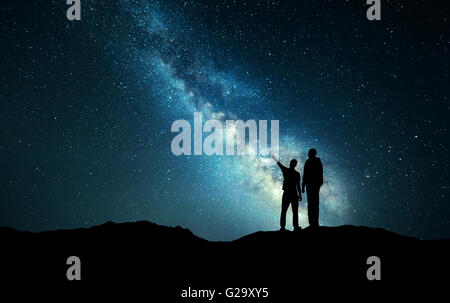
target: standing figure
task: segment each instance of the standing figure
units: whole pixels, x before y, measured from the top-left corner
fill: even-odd
[[[302,186],[302,191],[304,194],[306,186],[308,209],[308,218],[309,224],[311,228],[315,228],[319,226],[319,194],[320,188],[323,183],[323,167],[320,158],[316,157],[317,151],[313,148],[309,150],[308,155],[309,159],[307,159],[304,166],[304,170]]]
[[[295,170],[296,164],[297,166],[297,162],[294,158],[290,162],[290,167],[288,168],[281,164],[273,154],[272,157],[282,171],[284,180],[283,183],[283,191],[281,212],[280,223],[280,230],[284,231],[286,223],[286,214],[287,210],[291,204],[293,215],[293,222],[294,232],[301,229],[298,224],[298,204],[302,199],[301,195],[300,178],[300,173]]]

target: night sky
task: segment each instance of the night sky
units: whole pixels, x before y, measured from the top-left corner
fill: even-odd
[[[298,170],[302,172],[308,149],[315,146],[324,166],[324,185],[321,192],[320,224],[328,226],[347,224],[381,227],[403,234],[429,239],[450,237],[449,74],[449,10],[444,1],[382,1],[382,20],[370,22],[366,17],[366,0],[262,1],[81,1],[81,21],[67,21],[65,1],[15,1],[5,0],[0,8],[0,101],[0,225],[34,231],[94,226],[109,220],[119,222],[147,220],[160,224],[185,227],[202,237],[213,240],[229,240],[260,230],[278,229],[281,198],[281,173],[277,167],[263,167],[247,156],[174,156],[170,148],[174,135],[169,128],[177,118],[192,121],[194,111],[202,111],[206,119],[213,117],[280,121],[280,161],[286,165],[293,157],[299,161]],[[299,208],[301,226],[307,226],[305,197]]]

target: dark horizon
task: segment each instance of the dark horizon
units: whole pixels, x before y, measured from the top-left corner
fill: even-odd
[[[200,239],[213,243],[228,242],[232,242],[262,233],[271,233],[290,232],[294,234],[304,232],[315,233],[320,232],[324,233],[332,231],[344,234],[350,231],[355,231],[359,229],[365,232],[371,230],[378,233],[386,233],[401,238],[414,240],[429,241],[450,240],[450,238],[426,239],[400,234],[382,227],[375,227],[359,225],[353,225],[347,224],[336,226],[320,226],[315,230],[311,230],[311,227],[308,226],[300,231],[294,231],[293,228],[287,228],[285,232],[278,229],[272,230],[256,230],[250,233],[241,235],[234,239],[222,240],[212,240],[204,238],[186,227],[178,225],[172,225],[174,226],[160,224],[146,220],[141,220],[137,221],[117,222],[112,221],[108,221],[87,227],[65,228],[49,230],[33,231],[17,229],[9,226],[0,226],[0,229],[8,229],[12,228],[14,232],[23,233],[30,233],[36,235],[43,233],[66,232],[71,232],[79,230],[89,230],[93,228],[108,228],[108,226],[128,225],[135,226],[146,224],[156,225],[156,228],[168,228],[177,231],[180,227],[182,231],[190,231],[192,235]],[[145,227],[143,225],[141,231],[145,231]],[[370,240],[370,236],[366,239]]]

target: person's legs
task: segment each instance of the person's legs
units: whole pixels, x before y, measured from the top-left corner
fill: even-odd
[[[291,201],[291,206],[293,214],[293,225],[294,229],[298,229],[299,226],[298,221],[298,200],[295,200]]]
[[[311,227],[315,227],[319,226],[319,192],[320,188],[311,187],[307,188],[308,212],[308,218],[309,224]]]
[[[316,187],[315,189],[314,187],[314,222],[315,226],[319,226],[319,195],[320,187]]]
[[[316,200],[312,205],[311,210],[312,223],[311,221],[310,224],[311,225],[314,227],[318,227],[319,225],[319,205]]]
[[[317,189],[316,187],[314,194],[314,198],[316,203],[314,211],[315,218],[314,216],[314,221],[317,227],[318,225],[319,227],[319,195],[320,187],[318,187]]]
[[[285,228],[286,222],[286,213],[289,206],[289,201],[286,193],[283,193],[282,200],[281,212],[280,221],[280,226],[281,228]]]

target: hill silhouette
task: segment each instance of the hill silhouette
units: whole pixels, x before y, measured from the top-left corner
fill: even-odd
[[[11,283],[80,283],[66,281],[67,257],[75,255],[81,259],[82,283],[133,285],[146,284],[153,297],[165,298],[169,302],[180,302],[180,291],[185,288],[219,288],[223,291],[228,287],[269,287],[271,299],[289,299],[297,297],[298,286],[325,284],[354,285],[360,282],[365,286],[383,283],[401,284],[406,286],[419,283],[440,283],[450,268],[446,260],[450,252],[449,246],[450,240],[421,240],[399,235],[383,229],[357,226],[322,227],[317,230],[304,229],[298,232],[282,231],[260,231],[229,242],[213,242],[198,237],[188,230],[180,227],[167,227],[144,221],[130,223],[115,223],[111,222],[85,229],[47,231],[38,233],[24,232],[4,227],[0,227],[1,251],[1,276]],[[368,256],[378,256],[381,261],[381,281],[367,281],[366,272],[369,267],[366,263]]]

